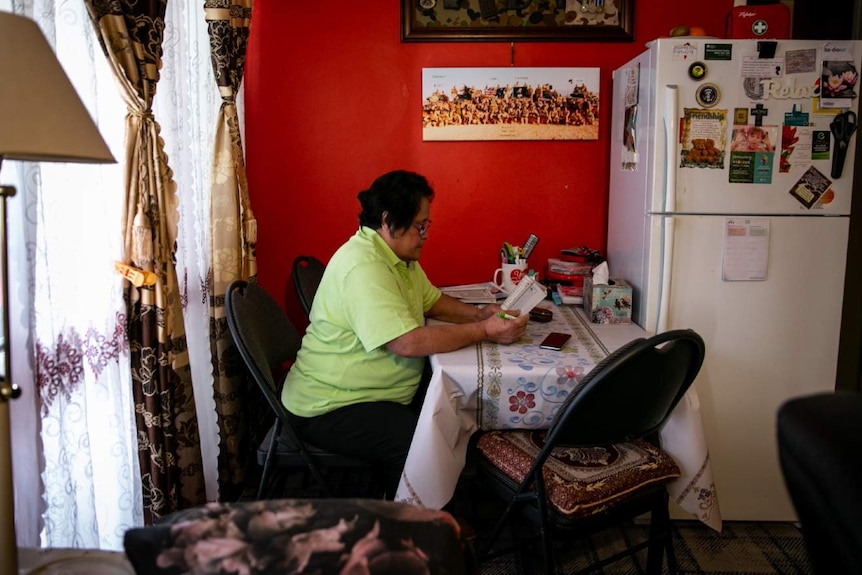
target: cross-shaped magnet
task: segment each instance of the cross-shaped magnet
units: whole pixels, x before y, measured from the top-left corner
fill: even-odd
[[[762,117],[768,115],[768,109],[764,108],[763,104],[757,104],[755,107],[750,109],[751,114],[754,118],[755,122],[754,125],[758,127],[762,126]]]

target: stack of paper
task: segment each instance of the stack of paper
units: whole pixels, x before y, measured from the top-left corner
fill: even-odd
[[[507,296],[496,284],[489,282],[484,283],[468,284],[444,287],[440,288],[443,293],[467,303],[474,303],[478,304],[487,303],[495,303],[499,300]]]
[[[560,283],[557,287],[557,292],[563,304],[574,305],[579,305],[583,303],[583,285],[575,286],[565,286]]]
[[[532,276],[527,275],[522,277],[517,286],[508,297],[501,305],[501,309],[506,310],[519,310],[522,315],[528,313],[539,303],[547,297],[547,288]]]

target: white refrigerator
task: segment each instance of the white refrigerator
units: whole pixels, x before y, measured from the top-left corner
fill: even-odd
[[[694,328],[706,341],[706,359],[688,400],[700,407],[722,517],[726,520],[796,520],[780,471],[776,443],[776,411],[787,398],[834,389],[836,372],[853,178],[855,112],[858,106],[861,43],[793,40],[761,41],[686,37],[653,40],[642,54],[614,71],[607,254],[611,277],[625,279],[633,286],[633,321],[652,333],[678,328]],[[843,166],[834,158],[847,155]]]

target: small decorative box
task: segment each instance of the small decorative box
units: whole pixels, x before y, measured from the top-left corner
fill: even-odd
[[[607,284],[592,285],[592,277],[586,277],[584,281],[584,308],[593,323],[608,324],[626,324],[631,323],[632,293],[631,285],[621,279],[609,279]]]

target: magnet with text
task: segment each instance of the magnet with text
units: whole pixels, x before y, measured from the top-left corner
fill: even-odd
[[[750,113],[754,118],[755,122],[754,125],[760,127],[763,123],[763,117],[768,115],[768,109],[761,104],[757,104],[755,107],[750,109]]]
[[[793,103],[792,112],[785,112],[784,117],[784,124],[791,126],[809,126],[809,114],[797,109],[797,105]]]

